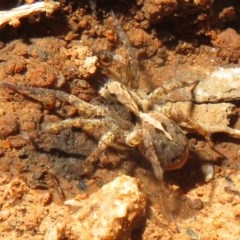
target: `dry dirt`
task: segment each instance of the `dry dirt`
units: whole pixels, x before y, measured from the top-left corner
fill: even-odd
[[[75,237],[61,226],[58,230],[64,234],[59,236],[48,234],[52,227],[57,226],[69,215],[70,210],[64,205],[64,201],[76,197],[85,200],[104,185],[123,174],[135,177],[142,183],[142,191],[147,195],[147,204],[146,215],[131,234],[130,239],[154,240],[159,239],[192,239],[211,240],[226,239],[235,240],[240,239],[240,140],[224,134],[213,134],[212,139],[216,149],[225,155],[224,159],[211,149],[202,137],[194,133],[187,133],[192,149],[188,162],[182,169],[165,173],[166,196],[164,197],[167,207],[161,206],[160,188],[151,168],[137,150],[133,149],[126,153],[109,150],[101,160],[95,173],[89,177],[84,178],[80,176],[78,170],[85,158],[97,144],[96,140],[78,129],[66,129],[57,135],[41,131],[42,124],[76,116],[77,112],[74,107],[44,96],[41,102],[5,87],[0,86],[0,98],[0,239],[84,239]],[[240,5],[237,0],[227,1],[207,0],[201,1],[167,0],[109,1],[105,0],[93,1],[74,1],[60,0],[61,8],[50,16],[39,15],[34,22],[26,18],[21,20],[21,25],[16,28],[6,26],[0,30],[0,81],[31,86],[57,89],[73,94],[86,101],[96,104],[103,104],[97,90],[109,79],[109,73],[96,64],[96,59],[91,57],[103,52],[114,52],[124,55],[128,49],[119,41],[117,30],[113,23],[110,11],[114,12],[130,41],[132,47],[137,52],[140,71],[140,82],[139,89],[148,93],[164,83],[178,79],[183,80],[193,77],[199,81],[194,69],[224,66],[238,67],[240,54],[240,37],[239,33]],[[240,128],[238,109],[240,103],[236,101],[235,117],[230,122],[232,127]],[[1,11],[17,6],[17,0],[12,5],[6,0],[0,4]],[[86,67],[80,60],[87,57],[91,58],[90,68]],[[84,57],[79,55],[79,46],[87,46]],[[210,181],[206,181],[211,171],[212,165],[215,173]],[[208,167],[207,172],[202,170],[204,165]],[[215,119],[209,119],[213,124]]]

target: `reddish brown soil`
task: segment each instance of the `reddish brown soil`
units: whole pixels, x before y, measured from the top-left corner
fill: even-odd
[[[132,239],[182,239],[194,239],[209,240],[228,239],[235,240],[240,239],[240,165],[239,140],[220,134],[212,136],[215,147],[227,157],[223,160],[211,150],[202,138],[194,134],[188,134],[189,139],[198,151],[192,152],[186,165],[180,170],[165,173],[167,212],[163,217],[163,208],[160,204],[160,190],[151,168],[136,150],[131,150],[129,154],[123,154],[116,151],[107,152],[108,163],[104,157],[93,176],[86,178],[79,177],[78,171],[84,159],[97,144],[96,140],[77,129],[67,129],[56,135],[40,131],[42,123],[51,122],[76,116],[76,108],[47,97],[40,102],[4,87],[0,87],[0,192],[3,192],[4,186],[16,178],[22,179],[27,185],[19,188],[19,196],[11,195],[14,200],[8,211],[0,212],[0,239],[44,239],[40,226],[41,220],[47,213],[45,207],[53,203],[61,206],[64,200],[69,199],[79,194],[84,198],[96,191],[103,185],[121,174],[135,176],[141,180],[148,198],[148,212],[143,224],[132,234]],[[0,30],[0,77],[1,81],[40,87],[59,89],[77,96],[85,101],[100,104],[101,100],[97,92],[107,77],[100,68],[96,74],[86,77],[79,70],[71,55],[65,53],[79,44],[91,47],[94,53],[102,51],[114,51],[123,55],[126,50],[122,43],[118,41],[117,31],[108,12],[113,10],[130,40],[132,47],[137,51],[141,76],[139,89],[148,92],[173,79],[192,78],[194,67],[225,66],[238,66],[239,62],[240,37],[238,28],[240,7],[238,1],[194,1],[156,0],[134,1],[95,1],[91,1],[92,5],[85,1],[69,1],[61,0],[61,9],[49,17],[42,16],[38,23],[31,24],[26,19],[22,20],[20,27],[15,29],[9,26]],[[215,175],[211,181],[206,182],[200,167],[204,161],[213,163]],[[238,116],[231,123],[236,128],[240,128]],[[58,214],[51,212],[50,218],[57,222]],[[23,196],[33,190],[31,201]],[[0,207],[6,201],[0,194]],[[21,228],[15,226],[21,217]],[[29,212],[21,211],[21,206],[25,206]],[[37,202],[38,209],[31,202]],[[196,152],[202,152],[201,157]]]

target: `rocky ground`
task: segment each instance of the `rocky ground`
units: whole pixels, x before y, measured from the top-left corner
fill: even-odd
[[[0,74],[1,78],[0,97],[0,239],[179,239],[193,239],[210,240],[227,239],[236,240],[240,238],[240,169],[239,134],[219,130],[221,126],[240,130],[238,97],[218,98],[214,105],[214,113],[207,115],[213,108],[206,102],[192,102],[196,110],[204,104],[204,110],[197,111],[191,118],[212,134],[213,150],[199,131],[185,129],[191,150],[187,163],[179,170],[165,172],[164,177],[165,188],[163,198],[159,182],[154,176],[152,168],[137,149],[107,150],[100,160],[94,173],[86,177],[81,176],[82,163],[99,141],[80,129],[68,128],[56,134],[42,130],[45,124],[71,118],[78,116],[77,109],[64,101],[60,101],[51,95],[40,92],[32,94],[7,87],[3,83],[7,83],[60,90],[72,94],[89,103],[103,106],[107,104],[97,92],[110,77],[119,80],[143,93],[149,93],[166,83],[182,81],[191,82],[201,82],[221,67],[238,69],[240,53],[240,37],[239,33],[240,7],[238,1],[186,1],[182,0],[94,1],[74,1],[61,0],[54,11],[46,15],[44,11],[27,17],[9,20],[10,25],[0,23]],[[24,1],[1,1],[0,11],[11,11],[10,9],[22,5]],[[210,95],[216,96],[214,89],[221,89],[222,84],[218,77],[209,82]],[[113,57],[126,59],[130,56],[135,64],[130,63],[130,71],[119,61],[113,62]],[[220,72],[227,79],[233,76],[236,86],[240,81],[236,71]],[[106,229],[107,234],[96,224],[103,220],[115,227]],[[110,193],[109,208],[101,206],[106,192]],[[229,79],[229,92],[238,89]],[[102,208],[110,215],[106,217],[97,211]],[[138,73],[139,66],[139,84],[133,81]],[[117,201],[121,207],[117,210],[113,206]],[[178,93],[172,92],[172,98],[179,97]],[[96,216],[91,216],[91,208],[96,212]],[[95,137],[99,135],[100,130],[96,129]],[[125,33],[130,42],[130,46],[126,41]],[[180,99],[187,95],[180,93]],[[118,212],[117,216],[113,216],[112,212]],[[114,185],[105,185],[110,182]]]

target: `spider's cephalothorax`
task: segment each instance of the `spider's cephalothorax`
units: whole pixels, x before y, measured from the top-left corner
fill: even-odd
[[[31,96],[36,95],[40,96],[51,95],[76,107],[81,117],[66,119],[60,122],[47,124],[43,126],[43,130],[50,132],[59,132],[62,128],[75,127],[80,128],[84,131],[91,133],[98,132],[95,136],[99,136],[99,141],[97,146],[87,158],[84,165],[88,166],[86,170],[96,162],[107,148],[119,145],[125,145],[131,147],[137,147],[144,156],[151,164],[157,178],[162,179],[162,169],[169,170],[181,168],[187,159],[189,151],[188,145],[186,137],[178,125],[168,117],[154,110],[150,110],[155,103],[156,98],[160,98],[163,93],[165,93],[166,89],[159,88],[147,96],[143,99],[134,91],[128,89],[120,83],[115,81],[110,81],[100,89],[99,93],[106,101],[106,105],[93,105],[84,101],[73,95],[68,94],[61,91],[40,88],[26,87],[19,85],[12,85],[8,83],[4,83],[5,86]],[[178,84],[172,84],[168,86],[168,90],[173,90],[179,87]]]

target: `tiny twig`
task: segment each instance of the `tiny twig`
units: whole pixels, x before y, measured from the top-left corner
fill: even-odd
[[[19,7],[13,8],[11,10],[5,11],[0,11],[0,28],[2,28],[6,25],[8,24],[14,26],[12,27],[17,27],[21,24],[20,23],[19,19],[26,17],[27,17],[44,12],[48,15],[52,14],[52,13],[60,7],[60,3],[52,1],[44,2],[38,2],[31,4],[26,4]]]

